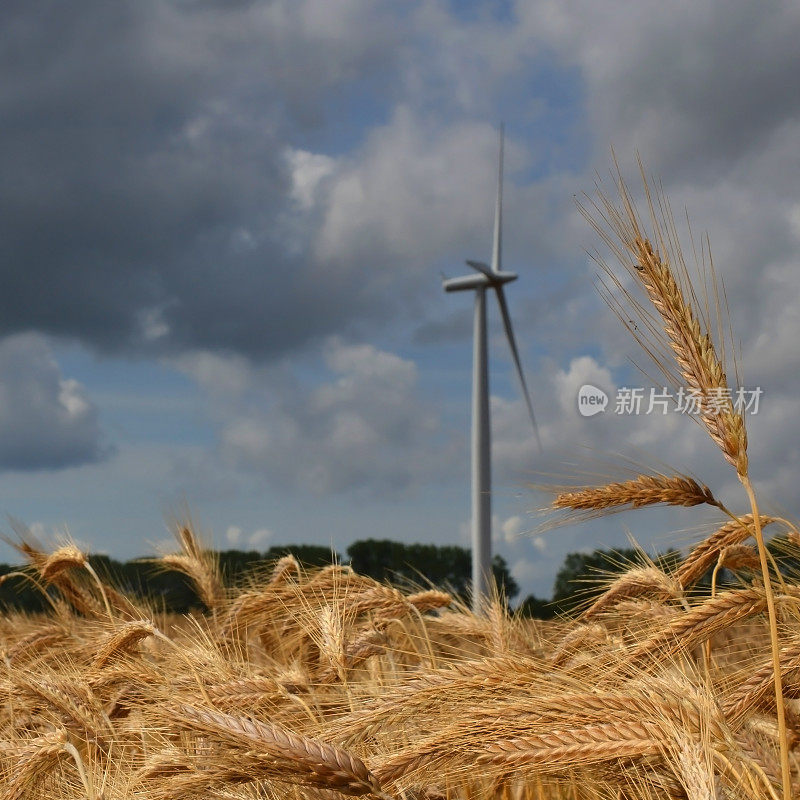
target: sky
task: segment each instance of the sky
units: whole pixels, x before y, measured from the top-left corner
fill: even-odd
[[[618,389],[653,386],[630,364],[642,354],[599,295],[593,250],[603,247],[574,202],[611,178],[612,151],[637,194],[637,154],[668,196],[680,227],[687,211],[697,241],[707,233],[728,304],[745,387],[761,387],[760,407],[748,420],[752,472],[764,509],[797,515],[800,454],[797,398],[800,393],[800,48],[800,7],[796,2],[560,0],[86,0],[79,4],[6,0],[0,7],[0,509],[7,536],[18,519],[47,541],[67,534],[92,551],[128,558],[152,552],[168,535],[169,522],[188,513],[215,548],[260,549],[293,542],[328,544],[343,553],[350,541],[369,537],[468,545],[472,297],[442,292],[441,279],[466,273],[464,259],[490,259],[500,120],[506,124],[504,266],[520,275],[506,292],[543,442],[537,450],[494,303],[489,306],[492,410],[494,545],[526,593],[547,596],[566,552],[625,545],[631,536],[648,552],[696,542],[720,517],[699,509],[648,510],[544,530],[546,494],[533,487],[564,475],[594,482],[645,469],[686,471],[704,481],[735,510],[746,510],[746,495],[707,435],[684,414],[615,414]],[[611,397],[606,411],[588,418],[578,413],[578,389],[589,383]],[[13,550],[2,544],[0,560],[14,560]]]

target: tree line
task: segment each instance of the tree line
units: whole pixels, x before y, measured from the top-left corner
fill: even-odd
[[[274,546],[265,551],[226,550],[215,552],[223,580],[228,584],[240,583],[267,570],[281,557],[291,553],[306,570],[335,563],[349,564],[354,571],[382,582],[442,587],[463,598],[467,598],[471,576],[471,555],[469,549],[452,545],[408,544],[387,540],[368,539],[353,542],[347,549],[345,558],[328,547],[305,544]],[[122,561],[103,555],[91,555],[88,560],[99,577],[126,595],[146,599],[162,610],[175,613],[184,613],[203,606],[190,579],[180,572],[168,569],[156,556]],[[47,610],[49,603],[24,567],[0,564],[0,606],[6,610],[15,609],[33,613]],[[493,560],[494,580],[509,601],[519,595],[519,587],[502,556],[496,555]]]
[[[382,582],[441,587],[463,599],[467,599],[471,577],[471,554],[468,548],[452,545],[410,544],[388,540],[367,539],[353,542],[347,549],[345,558],[328,547],[304,544],[274,546],[265,551],[224,550],[216,553],[223,578],[228,584],[239,583],[266,570],[280,557],[291,554],[307,569],[338,563],[349,564],[354,571]],[[529,595],[515,604],[520,589],[503,557],[495,554],[493,561],[494,579],[508,605],[524,615],[545,619],[574,612],[590,602],[614,576],[641,562],[641,553],[635,549],[620,548],[569,553],[556,575],[551,599]],[[183,613],[202,606],[191,582],[184,574],[166,569],[156,557],[119,561],[105,555],[92,555],[89,560],[98,575],[123,593],[148,600],[166,612]],[[22,572],[23,567],[0,564],[0,608],[30,612],[46,611],[49,605],[41,590]],[[768,546],[788,577],[800,577],[800,563],[782,537],[775,537]],[[670,550],[655,557],[656,566],[673,570],[682,556],[677,550]],[[716,577],[721,587],[734,576],[722,569]],[[710,582],[710,573],[698,583],[701,589]]]

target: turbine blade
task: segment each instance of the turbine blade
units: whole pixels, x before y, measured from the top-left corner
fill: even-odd
[[[499,134],[499,156],[497,190],[495,213],[493,242],[492,259],[492,269],[496,272],[502,271],[502,215],[503,181],[504,139],[504,124],[501,122]]]
[[[505,330],[523,394],[534,430],[535,435],[539,449],[542,447],[537,424],[522,367],[511,322],[504,291],[502,286],[495,287]]]
[[[485,275],[490,278],[494,278],[493,273],[489,266],[483,262],[480,262],[472,260],[466,260],[466,264],[477,271]]]

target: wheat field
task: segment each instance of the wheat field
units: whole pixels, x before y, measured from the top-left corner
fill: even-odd
[[[729,390],[724,343],[712,318],[720,298],[702,299],[691,283],[666,200],[647,194],[646,226],[621,179],[615,201],[603,194],[582,208],[616,257],[615,268],[607,267],[607,299],[625,322],[638,315],[632,331],[671,384],[691,390],[700,398],[699,435],[709,435],[741,482],[744,512],[731,512],[704,484],[685,474],[656,471],[605,484],[553,488],[553,514],[590,516],[656,504],[710,507],[719,517],[718,525],[672,569],[643,560],[612,580],[577,616],[546,623],[513,616],[497,596],[477,615],[442,590],[386,586],[338,565],[305,572],[290,555],[232,588],[223,581],[214,557],[189,525],[177,526],[177,552],[163,557],[163,566],[189,576],[206,610],[182,618],[159,613],[156,605],[126,594],[95,575],[85,554],[70,543],[48,552],[24,535],[15,544],[29,562],[24,574],[47,595],[52,608],[45,616],[6,615],[0,627],[3,668],[0,680],[0,799],[95,800],[207,798],[333,798],[349,796],[398,800],[712,800],[789,800],[800,795],[800,766],[795,749],[800,731],[800,586],[782,578],[764,544],[765,531],[781,531],[795,548],[800,538],[791,522],[761,512],[750,477],[745,419],[729,399],[719,405],[720,390]],[[737,581],[717,586],[716,577],[723,566]],[[712,570],[710,591],[696,586]]]

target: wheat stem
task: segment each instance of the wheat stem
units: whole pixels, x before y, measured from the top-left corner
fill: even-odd
[[[784,800],[791,800],[791,777],[789,761],[789,751],[780,664],[780,647],[777,626],[777,619],[765,544],[762,532],[757,502],[748,473],[738,475],[742,484],[747,492],[753,517],[753,524],[759,555],[767,605],[776,707],[781,763],[781,768]]]
[[[68,742],[63,743],[63,750],[71,756],[73,760],[87,795],[88,800],[95,800],[96,796],[91,778],[86,771],[81,757],[75,746]]]

